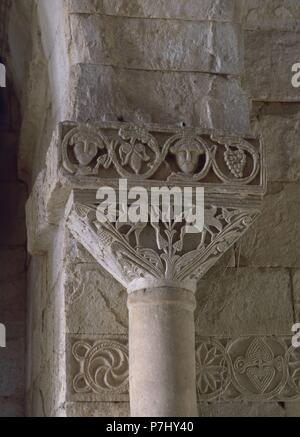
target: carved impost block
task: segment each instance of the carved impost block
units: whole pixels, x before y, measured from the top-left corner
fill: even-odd
[[[53,191],[54,195],[50,203],[61,205],[63,196],[70,195],[66,214],[68,227],[76,238],[85,246],[101,265],[131,292],[139,289],[166,286],[179,287],[195,291],[197,282],[215,263],[244,233],[260,213],[260,203],[265,190],[264,152],[262,142],[255,138],[243,138],[223,132],[152,125],[135,125],[116,122],[84,125],[67,122],[60,125],[53,154],[56,158],[56,175],[58,183]],[[98,203],[96,193],[99,188],[105,186],[118,189],[120,179],[125,179],[129,189],[136,186],[145,188],[149,194],[153,187],[182,188],[204,187],[205,194],[204,228],[200,232],[189,234],[186,220],[155,223],[151,221],[134,223],[121,221],[118,216],[114,222],[108,221],[104,223],[98,220],[97,213]]]
[[[54,135],[47,157],[47,167],[39,176],[28,204],[29,248],[32,252],[45,249],[50,235],[49,230],[57,225],[62,219],[66,221],[72,233],[109,272],[130,291],[149,287],[172,286],[180,287],[194,291],[198,280],[241,236],[259,215],[261,199],[265,192],[266,185],[263,144],[260,139],[239,137],[225,132],[155,125],[136,125],[118,122],[86,124],[65,122],[60,124]],[[117,218],[115,222],[101,223],[97,218],[97,190],[104,186],[118,189],[120,179],[126,179],[128,188],[143,187],[149,194],[152,188],[204,188],[205,199],[204,226],[200,232],[189,234],[186,220],[154,223],[153,222],[125,223]]]

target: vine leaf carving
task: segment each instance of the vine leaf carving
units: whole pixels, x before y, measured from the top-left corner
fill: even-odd
[[[73,124],[62,137],[61,147],[63,167],[70,174],[82,174],[92,176],[113,177],[117,179],[121,177],[141,180],[156,179],[155,175],[160,174],[159,180],[183,182],[187,180],[210,183],[215,179],[220,184],[241,186],[261,186],[262,177],[256,179],[263,169],[263,157],[261,151],[261,144],[257,145],[253,139],[249,140],[235,136],[231,137],[202,132],[198,129],[162,129],[124,123],[108,123],[101,125],[91,125]]]
[[[121,162],[123,166],[128,165],[134,170],[136,174],[139,174],[142,168],[143,162],[149,162],[151,158],[147,155],[145,146],[140,143],[131,143],[131,144],[123,143],[120,148],[120,152]]]

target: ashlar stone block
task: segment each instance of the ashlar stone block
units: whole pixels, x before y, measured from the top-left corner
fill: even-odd
[[[188,126],[199,126],[241,133],[249,133],[249,118],[250,107],[248,96],[242,89],[238,79],[206,74],[194,73],[125,70],[112,67],[80,64],[72,67],[71,87],[74,91],[70,98],[68,119],[76,119],[83,122],[89,120],[97,120],[106,114],[115,114],[126,121],[132,121],[132,113],[139,109],[150,115],[153,123],[175,124],[184,123]]]
[[[244,0],[244,13],[245,27],[248,29],[257,29],[270,30],[299,31],[300,29],[300,5],[298,0]]]
[[[299,42],[300,32],[259,31],[245,31],[245,66],[247,83],[253,100],[275,102],[300,102],[300,94],[299,89],[292,87],[292,76],[293,78],[292,66],[299,61]]]
[[[203,20],[226,21],[239,21],[241,18],[241,2],[234,0],[201,0],[201,3],[197,0],[154,0],[156,1],[145,0],[68,0],[68,9],[70,13],[84,13],[91,14],[96,13],[108,15],[151,18],[173,18],[187,20]]]
[[[290,334],[293,323],[293,315],[290,276],[288,271],[283,269],[264,269],[239,268],[226,270],[217,277],[210,271],[205,278],[200,280],[197,295],[198,307],[196,311],[196,333],[200,335],[224,335],[237,336],[262,334]]]
[[[238,75],[243,72],[243,58],[244,60],[241,29],[238,25],[230,23],[202,22],[191,21],[138,19],[98,15],[72,14],[70,18],[71,36],[71,61],[74,65],[79,63],[108,65],[126,68],[145,70],[163,70],[211,72],[225,74]]]
[[[300,111],[293,114],[286,113],[286,109],[283,105],[281,112],[263,115],[259,118],[258,127],[262,134],[266,152],[266,162],[268,178],[269,181],[295,182],[299,181],[300,175],[300,150],[299,146],[300,128]]]
[[[300,262],[300,242],[298,236],[300,232],[299,213],[300,201],[298,184],[288,184],[274,183],[269,185],[268,194],[265,198],[261,215],[254,224],[249,234],[244,236],[240,241],[240,259],[241,265],[245,265],[261,267],[282,267],[299,268]]]

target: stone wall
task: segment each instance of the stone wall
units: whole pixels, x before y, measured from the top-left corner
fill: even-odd
[[[212,271],[204,282],[208,292],[199,297],[199,311],[197,327],[202,334],[219,336],[224,334],[235,337],[263,335],[276,336],[289,335],[292,324],[299,320],[299,291],[297,273],[299,256],[298,237],[299,183],[298,155],[300,94],[291,84],[291,70],[294,63],[299,62],[299,40],[300,36],[299,3],[294,1],[267,1],[263,2],[246,0],[244,14],[245,58],[245,85],[253,101],[252,118],[252,131],[262,135],[266,149],[266,159],[268,182],[268,192],[265,198],[262,215],[250,231],[234,249],[234,268],[222,268],[217,277]],[[239,405],[230,403],[211,406],[204,409],[205,414],[214,415],[252,416],[269,415],[279,416],[300,415],[299,403],[263,403],[251,402]]]
[[[194,0],[102,0],[35,0],[29,14],[17,8],[23,1],[17,0],[12,16],[31,23],[27,27],[30,37],[22,67],[12,58],[12,72],[21,105],[23,123],[19,145],[19,175],[33,193],[27,207],[27,223],[31,256],[28,270],[27,379],[26,384],[27,414],[37,416],[121,416],[129,414],[128,389],[105,391],[91,383],[87,387],[81,371],[84,358],[78,351],[82,348],[90,353],[96,352],[97,342],[110,341],[125,355],[128,331],[126,292],[66,230],[64,217],[54,209],[50,217],[44,217],[43,202],[47,202],[53,155],[47,152],[57,123],[66,120],[89,122],[101,120],[138,121],[226,130],[244,135],[251,131],[262,134],[267,156],[268,190],[261,216],[247,234],[198,284],[196,317],[197,355],[203,352],[209,338],[223,351],[226,346],[233,351],[233,341],[239,342],[238,351],[249,348],[252,340],[261,341],[275,350],[274,336],[278,344],[287,344],[293,323],[300,320],[300,300],[298,224],[299,207],[298,188],[300,154],[297,149],[299,136],[300,92],[291,85],[291,65],[299,61],[300,10],[297,0],[265,1],[206,0],[201,2]],[[255,397],[246,389],[240,401],[233,391],[226,398],[210,387],[203,387],[198,376],[199,415],[204,416],[287,416],[300,414],[300,403],[278,396],[278,384],[270,396]],[[25,254],[20,247],[10,256],[19,256],[23,263]],[[40,231],[37,224],[47,222],[47,232]],[[11,31],[11,52],[17,51]],[[12,245],[23,245],[22,239]]]

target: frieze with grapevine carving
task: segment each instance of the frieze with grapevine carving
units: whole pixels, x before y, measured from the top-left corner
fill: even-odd
[[[152,125],[146,126],[121,123],[106,123],[87,125],[64,123],[60,125],[60,140],[62,155],[62,164],[67,174],[103,178],[124,178],[136,180],[144,180],[176,182],[200,182],[215,185],[221,184],[226,186],[263,188],[264,182],[264,166],[261,140],[253,138],[243,138],[228,134],[195,129],[164,127]]]

